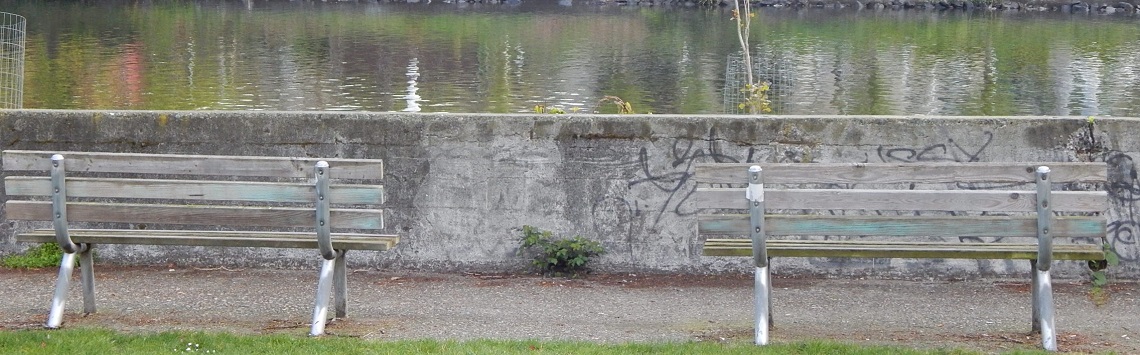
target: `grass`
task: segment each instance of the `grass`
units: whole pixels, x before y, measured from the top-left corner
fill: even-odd
[[[556,341],[509,341],[487,340],[459,341],[415,340],[379,341],[345,337],[333,337],[311,338],[287,335],[237,335],[233,334],[178,331],[158,333],[120,333],[103,329],[69,328],[61,330],[24,330],[0,331],[0,353],[11,354],[163,354],[186,352],[226,354],[309,354],[322,353],[345,354],[607,354],[842,354],[857,355],[868,354],[977,354],[966,350],[919,350],[895,347],[853,345],[822,341],[779,343],[763,347],[757,347],[747,342],[714,343],[702,342],[601,344],[584,342]],[[1021,352],[1018,354],[1035,354],[1040,352]]]
[[[7,268],[36,269],[34,268],[58,267],[62,259],[62,249],[55,243],[44,243],[37,246],[33,246],[23,253],[11,255],[0,259],[0,265]]]

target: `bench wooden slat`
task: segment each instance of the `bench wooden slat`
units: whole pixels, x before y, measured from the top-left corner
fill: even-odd
[[[79,243],[104,244],[169,245],[239,247],[305,248],[316,249],[317,244],[315,233],[277,232],[220,231],[168,230],[98,230],[74,229],[70,231],[73,241]],[[398,243],[399,237],[392,235],[373,235],[354,233],[333,233],[331,237],[334,248],[339,249],[384,251],[392,248]],[[54,231],[45,229],[17,235],[16,240],[20,242],[42,243],[55,242]]]
[[[903,164],[881,163],[852,164],[820,163],[788,163],[780,164],[732,163],[696,164],[696,180],[702,183],[725,184],[739,184],[748,182],[748,167],[759,164],[764,170],[764,180],[766,184],[843,184],[916,183],[1035,182],[1035,169],[1042,165],[1050,167],[1052,182],[1107,182],[1107,165],[1102,163],[1035,162],[995,162],[991,163],[943,163]]]
[[[958,190],[872,190],[850,189],[812,189],[778,190],[765,190],[765,206],[767,210],[789,209],[804,210],[901,210],[1035,212],[1035,192],[1028,191]],[[1052,191],[1053,210],[1057,212],[1103,212],[1108,208],[1107,195],[1104,191]],[[712,209],[746,209],[745,188],[698,188],[695,197],[697,208]]]
[[[291,183],[180,180],[90,178],[69,178],[66,185],[68,197],[97,198],[177,199],[194,200],[272,202],[311,203],[315,200],[315,188],[313,184]],[[379,185],[334,185],[330,186],[329,200],[338,204],[383,204],[383,187]],[[4,179],[6,194],[10,196],[50,196],[52,192],[50,177],[11,176]]]
[[[113,173],[224,176],[310,178],[314,176],[314,166],[317,161],[324,160],[330,164],[330,177],[336,179],[383,179],[383,161],[376,159],[332,159],[281,157],[157,154],[84,152],[31,151],[9,150],[3,152],[3,169],[7,171],[45,171],[50,169],[50,157],[54,154],[63,154],[67,171]]]
[[[765,220],[765,232],[771,236],[920,236],[943,237],[975,236],[988,237],[1027,237],[1036,238],[1037,228],[1037,216],[972,216],[966,217],[944,216],[879,216],[791,215],[766,215]],[[1106,219],[1102,216],[1061,216],[1053,218],[1052,235],[1056,238],[1083,237],[1102,238],[1106,231]],[[698,234],[722,234],[747,235],[750,231],[750,220],[747,214],[698,215]]]
[[[768,240],[767,244],[769,257],[844,257],[867,258],[932,258],[955,259],[1037,259],[1037,244],[989,243],[924,243],[888,242],[862,243],[846,241],[818,241]],[[708,239],[703,250],[703,256],[751,256],[751,241],[746,239]],[[1104,253],[1100,246],[1088,244],[1055,244],[1053,258],[1059,260],[1103,260]]]
[[[67,207],[68,221],[209,225],[277,227],[314,227],[316,216],[315,209],[309,208],[221,206],[137,204],[114,204],[83,202],[68,202]],[[360,229],[383,229],[382,209],[331,209],[331,228]],[[4,206],[8,219],[25,220],[52,220],[50,201],[7,201]]]

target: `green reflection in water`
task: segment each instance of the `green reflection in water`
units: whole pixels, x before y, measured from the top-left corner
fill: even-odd
[[[479,7],[450,4],[383,5],[258,2],[255,7],[207,2],[161,1],[150,3],[74,3],[0,2],[6,10],[27,16],[29,30],[25,82],[25,108],[353,110],[398,111],[415,105],[424,111],[477,112],[529,112],[536,104],[593,110],[604,95],[614,95],[632,103],[637,112],[672,113],[720,113],[724,108],[726,58],[739,50],[725,10],[560,6],[550,3]],[[754,48],[762,60],[776,61],[787,86],[775,98],[779,112],[787,114],[1097,115],[1140,116],[1140,20],[1132,18],[998,13],[807,11],[798,12],[764,9],[754,26]]]

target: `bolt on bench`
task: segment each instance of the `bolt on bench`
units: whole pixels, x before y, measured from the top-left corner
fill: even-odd
[[[68,286],[78,253],[86,314],[95,312],[92,248],[99,244],[171,245],[196,246],[294,248],[318,249],[322,260],[310,335],[323,335],[331,290],[335,290],[334,308],[337,318],[346,316],[347,285],[345,259],[346,250],[386,251],[396,246],[399,237],[371,232],[384,228],[381,210],[374,207],[383,203],[383,161],[370,159],[325,159],[277,157],[187,155],[25,151],[3,151],[4,184],[7,197],[4,207],[8,220],[52,221],[54,228],[17,234],[16,241],[36,243],[57,242],[64,252],[46,328],[57,328],[61,325]],[[70,221],[118,225],[119,229],[70,229]],[[38,172],[22,177],[13,172]],[[177,227],[169,229],[154,229],[153,225]],[[188,226],[212,230],[180,229]]]
[[[771,257],[921,258],[958,259],[1025,259],[1030,261],[1032,276],[1032,328],[1041,333],[1043,348],[1057,351],[1050,272],[1052,260],[1105,260],[1105,252],[1100,244],[1054,243],[1056,239],[1104,240],[1106,233],[1107,194],[1102,191],[1052,191],[1066,183],[1105,183],[1108,174],[1104,163],[1047,163],[838,164],[700,164],[696,166],[698,217],[699,235],[748,235],[750,239],[706,239],[703,250],[705,256],[752,256],[755,266],[755,342],[761,346],[768,342],[771,291],[769,262]],[[994,237],[999,243],[960,242],[962,237]],[[1008,238],[1035,238],[1035,243],[1012,243]],[[748,214],[723,213],[727,210],[748,210]],[[797,237],[777,240],[771,236]],[[748,186],[740,188],[721,187],[727,185]],[[890,237],[911,237],[899,241]],[[969,189],[978,185],[986,189]]]

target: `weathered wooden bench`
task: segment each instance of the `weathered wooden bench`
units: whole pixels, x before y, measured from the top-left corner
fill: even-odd
[[[52,221],[53,228],[34,230],[16,235],[17,242],[58,243],[64,252],[46,327],[57,328],[61,325],[69,281],[78,255],[83,288],[84,312],[95,313],[93,258],[92,249],[99,244],[119,244],[289,248],[317,248],[322,261],[310,334],[316,336],[324,333],[330,289],[335,289],[334,302],[336,317],[345,317],[347,292],[345,257],[346,250],[384,251],[395,247],[398,237],[373,233],[383,227],[382,210],[375,208],[383,202],[383,163],[376,159],[325,159],[274,157],[135,154],[82,152],[3,151],[4,186],[7,198],[3,208],[9,220]],[[76,229],[68,225],[78,221],[94,228]]]
[[[1102,191],[1052,191],[1068,183],[1105,183],[1108,170],[1104,163],[949,163],[927,164],[802,164],[701,164],[696,167],[698,216],[699,235],[742,235],[751,239],[706,239],[702,252],[707,256],[751,256],[755,265],[755,343],[766,344],[771,317],[769,305],[771,296],[769,262],[771,257],[1029,259],[1032,270],[1032,329],[1041,333],[1043,348],[1056,351],[1050,269],[1053,260],[1105,260],[1100,242],[1106,235],[1107,194]],[[993,237],[994,243],[978,243],[975,237]],[[1020,237],[1036,239],[1031,243],[1008,241]],[[792,238],[768,239],[777,236]]]

